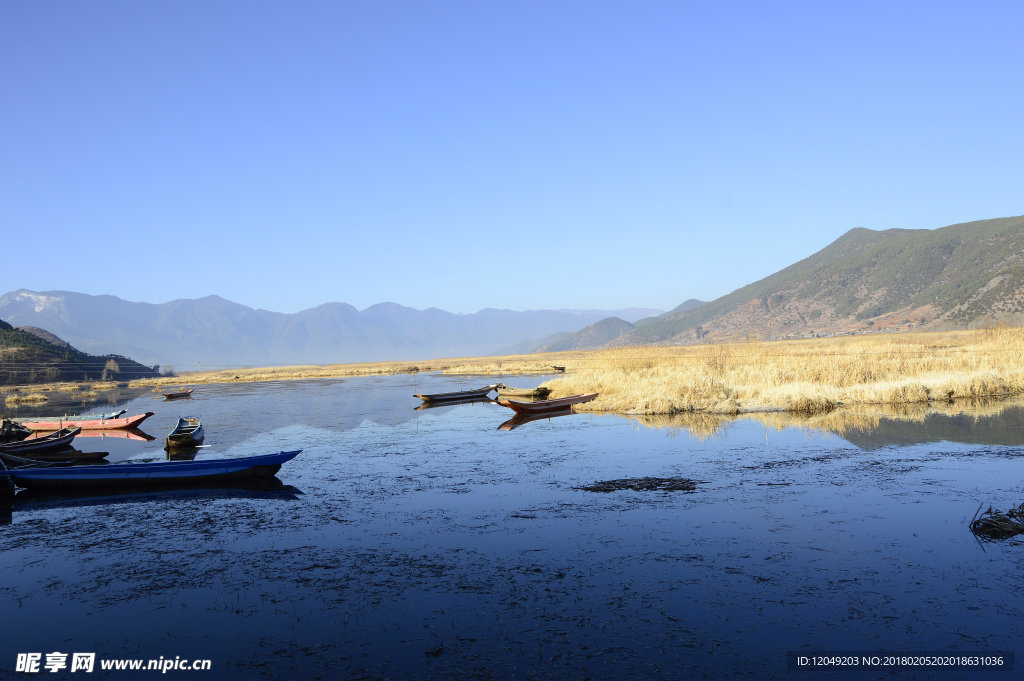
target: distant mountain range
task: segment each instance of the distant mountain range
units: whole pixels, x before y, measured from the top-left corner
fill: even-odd
[[[111,295],[96,296],[72,292],[19,290],[0,296],[0,318],[16,326],[41,327],[89,353],[118,352],[148,364],[183,370],[224,365],[317,364],[498,354],[503,349],[519,343],[532,350],[538,340],[559,332],[573,332],[610,315],[637,320],[660,312],[652,309],[515,311],[486,309],[474,314],[455,314],[436,309],[418,310],[385,302],[360,311],[345,303],[329,303],[293,314],[257,310],[215,296],[157,304],[130,302]]]
[[[129,302],[113,296],[95,296],[63,291],[15,291],[0,297],[0,318],[14,325],[40,327],[95,355],[114,352],[181,371],[201,366],[352,362],[521,353],[660,343],[684,343],[751,338],[776,339],[891,330],[932,329],[1024,321],[1024,216],[959,224],[932,230],[851,230],[824,249],[776,273],[707,303],[691,299],[665,314],[650,309],[513,311],[488,309],[466,316],[435,309],[417,310],[385,302],[360,311],[345,303],[331,303],[293,314],[256,310],[215,296],[157,304]]]
[[[548,345],[548,349],[581,349],[613,345],[674,344],[749,338],[776,339],[894,330],[958,328],[997,323],[1020,324],[1024,321],[1024,216],[959,224],[932,230],[893,229],[878,231],[861,228],[851,230],[824,249],[772,275],[709,302],[689,301],[657,318],[638,321],[630,330],[619,322],[602,321]]]

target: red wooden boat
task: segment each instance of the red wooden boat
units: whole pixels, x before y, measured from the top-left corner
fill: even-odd
[[[34,431],[53,431],[65,427],[78,427],[84,430],[104,430],[134,428],[156,412],[150,412],[122,418],[100,419],[80,419],[73,417],[65,419],[51,419],[43,421],[21,421],[22,425]]]
[[[548,412],[563,409],[575,404],[587,402],[594,400],[598,396],[598,392],[597,393],[581,394],[555,399],[527,402],[512,400],[499,400],[498,403],[502,405],[510,408],[521,414],[532,414]]]

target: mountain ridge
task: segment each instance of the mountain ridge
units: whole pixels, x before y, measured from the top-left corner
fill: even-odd
[[[359,310],[347,303],[329,302],[291,314],[259,310],[212,295],[197,299],[175,299],[166,303],[131,302],[111,295],[96,296],[68,291],[33,291],[21,289],[0,296],[0,317],[16,325],[40,327],[94,354],[115,350],[147,362],[180,369],[214,365],[320,364],[452,356],[481,356],[498,353],[500,348],[519,343],[530,342],[562,332],[570,333],[610,315],[625,314],[639,318],[659,311],[642,308],[619,310],[551,310],[517,311],[486,308],[475,314],[453,314],[436,308],[417,310],[387,301]]]
[[[640,323],[620,340],[626,344],[673,343],[740,339],[745,337],[780,338],[916,328],[964,327],[989,321],[1015,323],[1024,322],[1024,215],[962,223],[936,229],[851,229],[821,250],[777,272],[693,309],[669,312],[656,319]]]

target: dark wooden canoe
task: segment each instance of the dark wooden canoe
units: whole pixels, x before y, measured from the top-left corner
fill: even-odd
[[[200,444],[203,440],[205,436],[204,430],[199,417],[179,417],[176,427],[171,431],[165,439],[165,448],[169,449],[194,447]]]
[[[467,390],[455,392],[431,394],[414,394],[414,396],[419,398],[425,402],[438,402],[458,400],[466,400],[474,398],[486,397],[492,391],[502,384],[492,384],[487,386],[473,390]]]
[[[190,397],[194,390],[195,389],[188,389],[179,391],[167,393],[162,393],[166,400],[170,400]]]
[[[483,397],[474,397],[463,399],[457,399],[437,401],[425,401],[413,409],[418,411],[439,408],[468,404],[494,403],[497,401],[485,396]]]
[[[104,418],[80,418],[76,417],[64,418],[49,418],[45,420],[21,421],[22,425],[34,431],[50,431],[65,427],[78,427],[84,430],[105,430],[135,428],[145,420],[155,413],[152,411],[128,417]]]
[[[598,396],[598,392],[597,393],[581,394],[556,399],[527,402],[512,400],[498,400],[499,404],[510,408],[514,410],[518,413],[531,414],[554,411],[568,407],[575,404],[587,402],[594,400]]]
[[[48,434],[34,436],[18,442],[8,443],[0,445],[0,452],[17,455],[25,455],[29,453],[55,451],[67,448],[82,429],[79,427],[61,429]]]
[[[76,449],[72,447],[67,447],[59,450],[39,452],[23,452],[21,456],[13,456],[17,461],[12,461],[12,455],[0,452],[0,457],[9,465],[22,465],[26,462],[32,461],[41,462],[55,462],[68,463],[76,461],[98,461],[107,457],[110,452],[89,452]]]
[[[71,490],[87,488],[127,488],[201,485],[222,481],[269,477],[274,476],[283,464],[298,455],[301,450],[272,454],[226,459],[186,461],[169,461],[76,466],[57,466],[0,470],[0,476],[6,476],[18,486],[30,489]]]

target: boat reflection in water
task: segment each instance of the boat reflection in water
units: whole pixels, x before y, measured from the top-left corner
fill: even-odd
[[[518,413],[507,421],[498,426],[498,430],[509,431],[528,423],[539,420],[543,420],[563,416],[571,415],[575,413],[570,406],[561,409],[533,414],[528,414]]]
[[[297,500],[303,493],[294,486],[285,484],[275,477],[216,484],[205,486],[192,484],[186,488],[145,489],[117,491],[84,490],[60,493],[35,491],[22,489],[8,503],[18,512],[63,508],[151,502],[185,502],[196,501],[203,502],[225,499],[273,499],[287,501]]]
[[[479,404],[486,403],[497,404],[496,400],[486,397],[474,397],[470,398],[455,400],[437,401],[425,402],[413,409],[418,411],[421,410],[470,404]]]
[[[165,450],[165,459],[169,461],[190,461],[194,460],[201,447],[197,445],[184,445]]]
[[[138,428],[129,428],[131,429],[111,430],[84,430],[78,434],[77,438],[114,438],[138,441],[154,441],[156,438]]]

